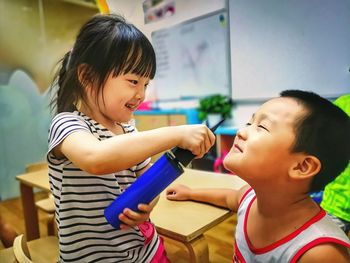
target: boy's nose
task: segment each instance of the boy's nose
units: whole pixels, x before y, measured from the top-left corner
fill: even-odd
[[[238,129],[236,136],[238,136],[238,138],[245,139],[247,135],[247,127],[242,127]]]

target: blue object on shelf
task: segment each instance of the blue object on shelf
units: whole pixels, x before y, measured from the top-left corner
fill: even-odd
[[[320,192],[314,192],[310,194],[310,196],[316,203],[320,204],[322,201],[323,195],[323,191],[318,191]]]

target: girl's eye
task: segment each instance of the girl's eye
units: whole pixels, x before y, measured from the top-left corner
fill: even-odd
[[[248,122],[247,124],[246,122],[246,126],[250,126],[252,124]]]
[[[137,85],[138,83],[138,81],[136,80],[130,80],[128,81],[134,85]]]

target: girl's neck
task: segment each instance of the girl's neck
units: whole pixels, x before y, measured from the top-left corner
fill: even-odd
[[[115,121],[108,118],[98,110],[95,111],[93,110],[89,107],[84,104],[81,104],[80,107],[77,107],[78,110],[84,114],[100,124],[106,128],[114,133],[119,134],[121,129],[122,131],[123,129],[120,124],[116,123]]]

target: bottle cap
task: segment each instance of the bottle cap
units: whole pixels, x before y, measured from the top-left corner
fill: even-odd
[[[177,160],[185,167],[195,158],[195,154],[194,156],[191,151],[187,150],[177,147],[176,147],[172,149],[172,152]],[[211,128],[209,129],[213,132],[223,123],[225,119],[222,119],[215,125]]]

